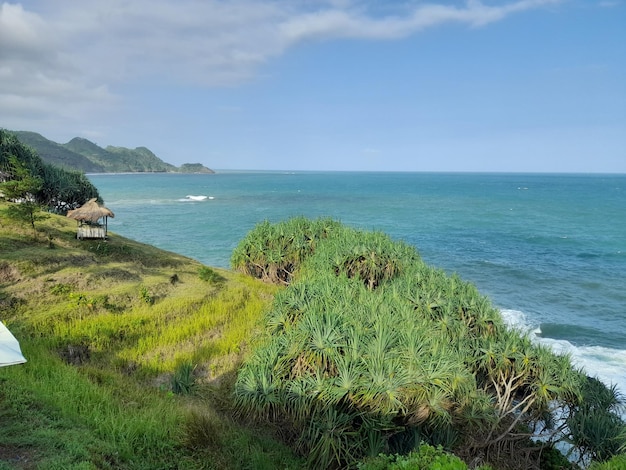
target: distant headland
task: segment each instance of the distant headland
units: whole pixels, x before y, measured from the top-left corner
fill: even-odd
[[[77,170],[87,173],[108,173],[151,172],[194,173],[212,174],[216,172],[200,163],[186,163],[178,167],[163,161],[146,147],[130,148],[110,146],[103,148],[84,138],[76,137],[64,144],[54,142],[37,133],[28,131],[10,131],[18,137],[21,142],[31,147],[37,152],[44,162],[73,170]]]

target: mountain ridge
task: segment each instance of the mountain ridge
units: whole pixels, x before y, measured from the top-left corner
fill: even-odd
[[[34,149],[45,162],[68,169],[81,171],[85,173],[153,172],[192,173],[200,173],[211,174],[216,172],[199,163],[185,163],[180,168],[162,160],[146,147],[142,146],[133,149],[109,145],[105,149],[85,138],[75,137],[65,144],[55,142],[38,133],[30,131],[9,131],[17,136],[20,141]]]

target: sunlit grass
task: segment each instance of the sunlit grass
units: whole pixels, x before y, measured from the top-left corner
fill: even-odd
[[[49,419],[55,420],[70,428],[85,428],[94,440],[102,441],[123,461],[129,461],[140,456],[146,461],[162,458],[172,452],[177,438],[173,435],[183,423],[183,415],[174,402],[156,391],[140,389],[132,382],[96,369],[79,370],[74,367],[61,363],[60,359],[50,355],[46,347],[34,342],[22,342],[23,351],[30,360],[24,366],[8,368],[2,371],[2,378],[9,387],[3,387],[4,399],[16,406],[22,401],[21,406],[29,406],[23,401],[24,397],[38,407],[42,407]],[[6,435],[3,439],[14,440],[16,445],[21,445],[18,437]],[[9,389],[12,396],[6,396]]]

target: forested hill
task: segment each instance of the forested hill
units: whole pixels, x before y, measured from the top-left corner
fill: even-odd
[[[37,133],[28,131],[11,131],[18,137],[20,141],[36,150],[44,162],[70,169],[82,171],[88,173],[135,172],[189,172],[189,168],[194,168],[193,172],[206,173],[215,173],[201,164],[184,164],[179,168],[163,161],[145,147],[140,147],[133,149],[110,146],[103,148],[86,139],[77,137],[64,144],[54,142]]]

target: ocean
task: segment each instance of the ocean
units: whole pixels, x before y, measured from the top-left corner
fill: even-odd
[[[109,231],[199,260],[210,266],[227,268],[232,250],[251,228],[263,220],[275,222],[294,216],[330,217],[356,228],[381,231],[415,246],[425,261],[474,283],[499,308],[508,324],[526,331],[538,342],[550,345],[557,352],[570,353],[575,364],[626,393],[626,175],[345,172],[270,172],[220,171],[212,175],[188,174],[93,174],[88,176],[116,217],[109,220]],[[208,196],[203,200],[192,200],[189,196]]]

